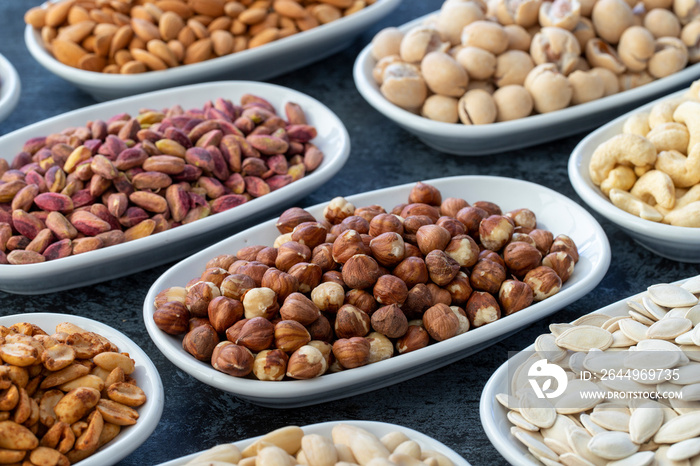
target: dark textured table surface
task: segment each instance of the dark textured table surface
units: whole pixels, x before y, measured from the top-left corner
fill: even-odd
[[[447,444],[474,465],[506,464],[484,434],[479,419],[479,396],[489,376],[508,358],[508,352],[525,348],[553,322],[565,322],[647,288],[649,284],[678,280],[698,273],[698,266],[666,260],[644,249],[603,218],[594,214],[607,234],[613,251],[610,268],[601,283],[588,295],[546,319],[525,328],[507,340],[491,346],[463,360],[408,381],[390,387],[343,400],[298,409],[280,410],[258,407],[203,384],[176,368],[160,353],[147,334],[142,319],[142,303],[151,283],[173,264],[168,264],[115,280],[49,295],[21,296],[0,292],[0,315],[27,312],[56,312],[79,315],[98,320],[123,331],[147,352],[159,370],[165,389],[164,413],[154,433],[120,465],[158,464],[220,443],[260,435],[272,429],[291,424],[303,425],[339,419],[375,420],[399,424],[422,431]],[[350,44],[344,51],[305,68],[268,81],[307,93],[325,103],[343,120],[351,136],[352,150],[348,163],[333,179],[299,203],[306,207],[331,198],[424,179],[463,174],[505,176],[536,182],[555,190],[584,205],[569,183],[566,167],[569,155],[584,134],[529,148],[483,157],[450,156],[431,149],[372,109],[356,91],[352,78],[352,67],[357,54],[381,27],[397,26],[440,7],[442,0],[406,0],[389,16]],[[30,55],[23,42],[23,13],[39,0],[1,0],[0,5],[0,52],[14,64],[22,80],[22,95],[17,109],[0,126],[0,136],[39,120],[96,103],[91,97],[42,68]]]

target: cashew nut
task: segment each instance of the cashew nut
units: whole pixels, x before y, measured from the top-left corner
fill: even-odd
[[[617,165],[638,166],[652,165],[656,159],[656,149],[650,141],[643,137],[633,134],[619,134],[597,147],[592,156],[589,166],[590,177],[594,184],[599,185]]]
[[[684,188],[693,186],[700,183],[700,145],[695,145],[691,150],[687,157],[678,151],[671,150],[660,152],[657,157],[655,168],[668,174],[676,187]]]
[[[649,123],[649,113],[643,112],[632,115],[626,120],[623,126],[623,133],[631,134],[635,134],[640,136],[645,137],[650,130]]]
[[[696,201],[680,208],[674,209],[664,217],[663,222],[674,226],[695,227],[700,227],[700,201]]]
[[[700,140],[700,102],[687,101],[680,104],[673,113],[673,119],[677,122],[686,124],[689,133],[688,154]]]
[[[651,141],[659,152],[666,151],[677,151],[683,154],[687,152],[689,137],[688,129],[682,124],[674,122],[669,122],[654,127],[645,137]]]
[[[664,218],[662,214],[658,212],[655,208],[645,203],[628,192],[617,189],[612,189],[610,192],[610,199],[615,206],[631,214],[650,221],[661,222]]]
[[[668,174],[658,170],[650,170],[638,179],[630,191],[631,194],[649,205],[658,205],[663,208],[668,209],[672,209],[675,204],[675,190],[673,182]]]
[[[635,174],[633,169],[627,166],[620,165],[611,170],[607,178],[600,184],[601,191],[608,196],[612,189],[618,189],[626,191],[630,190],[637,180],[637,176]]]
[[[681,102],[680,100],[674,99],[675,100],[668,99],[655,104],[652,108],[649,114],[649,127],[652,129],[659,125],[674,121],[674,112]]]

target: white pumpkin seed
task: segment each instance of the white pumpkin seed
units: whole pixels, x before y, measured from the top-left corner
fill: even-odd
[[[685,385],[681,390],[682,399],[686,401],[700,401],[700,382],[695,384]]]
[[[696,305],[687,310],[685,317],[686,318],[692,321],[694,326],[697,326],[700,322],[700,305]]]
[[[687,307],[680,307],[678,308],[674,308],[669,310],[669,311],[664,318],[685,318],[686,315],[689,308]]]
[[[600,411],[593,411],[590,415],[590,420],[607,430],[622,432],[629,432],[629,427],[630,415],[621,411],[613,410],[602,410]],[[607,459],[613,459],[612,457]]]
[[[594,348],[605,350],[612,344],[613,340],[611,333],[598,327],[587,325],[582,325],[568,329],[556,338],[556,344],[560,347],[574,351],[589,351]]]
[[[545,457],[538,457],[536,458],[546,466],[560,466],[563,464],[559,462],[551,460]]]
[[[529,388],[530,386],[528,372],[530,368],[533,364],[541,359],[537,354],[533,354],[519,366],[518,366],[514,372],[513,377],[511,381],[511,393],[515,394],[520,389],[525,387]]]
[[[645,351],[678,351],[679,347],[674,343],[666,340],[656,339],[648,339],[639,342],[636,346],[636,350]]]
[[[548,447],[541,441],[534,436],[522,430],[517,430],[514,435],[518,440],[529,448],[533,450],[537,456],[543,456],[555,461],[558,459],[558,455]]]
[[[544,437],[543,443],[547,446],[558,455],[561,455],[568,452],[572,452],[571,448],[567,444],[560,441],[554,438]]]
[[[557,417],[557,413],[554,407],[548,400],[542,398],[538,398],[535,394],[530,392],[519,398],[520,406],[520,414],[529,422],[541,428],[547,428],[553,425]]]
[[[672,340],[684,333],[688,331],[692,328],[692,323],[690,320],[683,318],[667,318],[659,321],[650,326],[647,331],[647,338],[652,339]]]
[[[584,360],[583,364],[586,369],[596,374],[602,374],[606,372],[614,371],[616,372],[624,368],[624,361],[627,356],[628,352],[624,351],[617,352],[603,351],[590,351]]]
[[[692,458],[700,453],[700,438],[694,438],[685,440],[670,446],[667,452],[667,457],[672,460],[679,461]]]
[[[647,338],[647,331],[649,327],[645,325],[630,318],[631,319],[621,320],[619,323],[621,332],[630,339],[636,342],[642,341]]]
[[[635,301],[631,300],[627,301],[627,305],[633,310],[655,321],[660,319],[655,316],[655,315],[651,313],[646,309],[642,303],[640,297],[640,301]]]
[[[698,383],[700,383],[700,363],[693,362],[684,366],[677,368],[677,373],[678,377],[674,378],[673,382],[679,385],[688,385]]]
[[[585,325],[589,325],[597,327],[601,327],[608,319],[609,321],[609,316],[601,313],[590,313],[582,316],[572,322],[572,325],[577,326]]]
[[[502,393],[496,394],[496,399],[501,405],[510,410],[519,411],[519,403],[518,399],[508,394]]]
[[[576,423],[570,418],[564,415],[558,415],[554,424],[549,428],[539,430],[545,439],[549,438],[555,440],[568,446],[567,432],[569,428],[577,427]]]
[[[681,356],[680,351],[631,351],[626,354],[623,363],[625,367],[631,369],[651,369],[655,370],[664,369],[669,369],[675,367],[680,362]]]
[[[654,319],[658,321],[662,319],[669,310],[663,308],[655,303],[648,297],[644,296],[642,299],[642,304],[643,306],[651,316]]]
[[[515,411],[510,411],[507,413],[507,417],[510,422],[516,426],[526,431],[535,432],[539,431],[539,427],[527,421],[522,415]]]
[[[639,448],[630,438],[629,434],[622,432],[605,432],[594,435],[587,445],[591,452],[603,458],[611,460],[617,460],[626,458],[637,452]]]
[[[619,330],[619,321],[629,317],[622,315],[624,316],[618,316],[609,318],[607,322],[600,327],[606,330],[607,330],[612,333],[617,330]]]
[[[686,460],[678,461],[671,460],[667,455],[669,449],[669,445],[663,445],[656,450],[655,455],[656,466],[690,466],[690,461]]]
[[[566,453],[560,456],[559,460],[563,465],[568,466],[597,466],[591,462],[584,459],[578,455],[574,453]]]
[[[622,331],[618,329],[612,333],[613,337],[613,343],[610,348],[627,348],[634,345],[636,341],[631,339],[625,335]],[[619,322],[617,325],[619,326]]]
[[[541,358],[546,359],[551,363],[556,363],[564,359],[567,355],[566,350],[562,349],[556,344],[554,335],[550,334],[541,334],[535,341],[534,345],[537,352]]]
[[[655,321],[635,311],[631,310],[628,313],[631,318],[647,326],[652,326],[655,322]]]
[[[648,466],[652,464],[654,460],[654,452],[648,451],[638,452],[626,458],[617,461],[609,462],[607,466]]]
[[[675,338],[675,343],[683,345],[693,345],[695,344],[692,337],[694,330],[690,330],[690,331],[684,333]]]
[[[649,298],[655,303],[660,306],[672,308],[686,306],[692,306],[698,303],[698,298],[691,292],[679,286],[670,284],[657,284],[649,287],[647,290]]]
[[[566,330],[573,327],[573,325],[571,324],[557,323],[553,324],[550,324],[549,327],[550,332],[556,337],[558,336]]]
[[[683,284],[679,285],[684,289],[694,294],[700,294],[700,275],[687,279]]]
[[[606,432],[607,430],[597,424],[590,419],[590,415],[586,414],[581,414],[579,418],[584,427],[588,432],[591,436],[597,435],[595,434]]]
[[[684,343],[687,344],[691,344],[700,345],[700,326],[696,326],[692,331],[691,336],[692,343]]]
[[[654,437],[654,442],[659,444],[664,443],[675,443],[692,438],[697,437],[700,433],[700,411],[681,415],[662,425]]]
[[[687,414],[689,413],[700,412],[700,401],[688,401],[677,398],[669,399],[670,404],[674,411],[681,415]]]
[[[568,383],[566,391],[558,397],[555,403],[556,411],[560,414],[573,414],[587,411],[593,408],[602,401],[605,394],[595,382],[578,379],[574,379]]]
[[[602,466],[606,465],[607,461],[590,451],[588,444],[592,438],[585,429],[577,427],[569,430],[567,434],[568,443],[576,454],[582,458],[597,466]]]
[[[694,345],[682,345],[680,348],[683,352],[689,359],[693,361],[700,362],[700,346]]]
[[[574,374],[578,375],[585,369],[583,364],[587,354],[586,352],[575,352],[570,355],[569,361],[569,366],[571,370]]]
[[[663,411],[659,408],[660,404],[653,402],[647,402],[635,409],[630,418],[629,425],[629,431],[632,441],[638,444],[645,443],[654,436],[664,422],[664,418]]]

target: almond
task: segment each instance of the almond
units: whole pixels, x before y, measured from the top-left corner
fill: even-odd
[[[197,14],[209,16],[214,17],[222,16],[224,13],[224,0],[190,0],[189,5]]]
[[[36,29],[41,29],[45,24],[45,19],[47,10],[40,7],[33,7],[25,13],[24,19],[26,24],[30,25]]]
[[[126,25],[119,28],[114,35],[112,42],[110,46],[109,55],[110,57],[114,57],[117,51],[124,49],[130,42],[133,36],[133,30],[130,25]]]
[[[159,70],[163,70],[167,69],[167,65],[161,59],[149,52],[145,50],[138,48],[131,49],[131,51],[133,58],[145,64],[147,68],[154,71]]]
[[[54,55],[61,63],[74,67],[78,67],[80,59],[87,53],[82,47],[68,40],[60,39],[56,38],[52,43],[52,47]]]
[[[77,43],[81,41],[90,35],[94,28],[96,24],[94,21],[87,20],[62,28],[57,37],[57,38],[62,39],[69,40],[73,42]]]
[[[212,52],[212,40],[208,38],[201,39],[191,44],[186,50],[184,60],[184,64],[190,64],[202,62],[211,58]]]
[[[279,38],[279,30],[276,28],[267,28],[250,39],[248,44],[249,48],[252,48],[260,46],[276,40]]]
[[[306,17],[308,13],[297,1],[293,0],[275,0],[273,7],[276,12],[283,16],[290,18],[298,19]]]
[[[262,8],[250,8],[239,15],[237,19],[242,23],[247,25],[251,25],[256,24],[262,22],[266,18],[267,14],[267,10]]]
[[[115,35],[114,33],[108,33],[95,36],[95,41],[94,48],[95,54],[101,56],[105,57],[109,55],[110,50],[113,39]]]
[[[152,54],[161,60],[169,67],[174,67],[178,65],[178,61],[175,55],[165,42],[157,39],[153,39],[147,43],[147,50]]]
[[[211,37],[214,53],[219,56],[226,55],[232,53],[234,44],[234,40],[233,36],[230,32],[222,30],[216,30],[211,32]]]
[[[179,33],[184,28],[185,24],[181,17],[174,12],[166,11],[161,17],[159,23],[159,31],[162,39],[166,42],[177,38]]]
[[[66,0],[55,4],[49,7],[45,15],[45,25],[52,27],[56,27],[60,25],[66,21],[69,12],[74,3],[73,0]]]
[[[78,65],[79,68],[87,71],[100,72],[104,69],[107,64],[105,58],[97,55],[93,53],[87,53],[79,60]]]
[[[184,19],[191,17],[194,13],[192,9],[184,2],[180,0],[159,0],[154,4],[164,12],[174,12],[179,16]]]
[[[132,60],[122,65],[120,70],[121,74],[130,74],[143,73],[147,71],[146,66],[141,62],[136,60]]]
[[[160,34],[159,29],[154,24],[144,20],[136,18],[137,19],[132,19],[131,24],[135,35],[141,39],[145,42],[147,42],[153,39],[160,39]]]

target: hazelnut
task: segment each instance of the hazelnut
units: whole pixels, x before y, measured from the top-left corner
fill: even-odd
[[[393,214],[382,213],[377,215],[370,221],[369,234],[372,236],[377,237],[384,233],[390,232],[394,232],[402,236],[404,232],[403,221]]]
[[[505,216],[513,220],[515,227],[524,227],[528,228],[533,229],[537,228],[536,216],[535,213],[528,209],[524,208],[520,208],[506,213]]]
[[[299,283],[296,277],[274,268],[270,268],[265,273],[261,281],[262,286],[272,289],[276,293],[278,301],[283,302],[289,294],[296,292],[299,288]]]
[[[567,281],[573,273],[575,264],[573,259],[570,254],[562,250],[562,251],[553,252],[544,257],[542,261],[542,265],[552,268],[560,278],[563,284]]]
[[[265,247],[259,251],[254,260],[261,263],[269,267],[274,267],[278,253],[278,249],[273,247]]]
[[[492,215],[481,221],[479,228],[479,237],[482,245],[487,249],[498,251],[509,242],[514,230],[514,225],[507,217],[500,215]]]
[[[370,355],[370,344],[365,338],[359,337],[354,337],[346,339],[342,338],[335,341],[332,348],[333,354],[338,362],[345,368],[349,369],[363,366],[369,363]]]
[[[497,293],[502,283],[506,278],[506,273],[505,268],[498,263],[485,259],[480,259],[473,268],[470,277],[470,285],[476,290],[485,291],[493,294]]]
[[[319,340],[329,342],[333,337],[332,333],[332,329],[329,320],[325,316],[321,315],[312,323],[306,327],[309,332],[312,340]]]
[[[445,249],[445,253],[450,257],[455,260],[460,267],[471,267],[477,262],[479,254],[479,248],[473,238],[467,235],[457,235],[452,238]]]
[[[277,222],[276,226],[279,232],[282,234],[292,233],[295,227],[300,224],[306,222],[315,222],[316,220],[312,215],[303,209],[298,207],[293,207],[282,213]]]
[[[354,230],[346,230],[339,235],[332,247],[332,256],[335,262],[342,264],[344,264],[348,259],[356,254],[365,254],[369,253],[369,248],[365,246],[360,233],[359,233]]]
[[[312,346],[320,351],[326,361],[326,365],[330,367],[332,360],[333,356],[332,351],[332,345],[325,341],[313,340],[308,343],[308,346]]]
[[[238,321],[226,330],[226,339],[231,342],[235,343],[239,336],[242,328],[250,319],[245,318]]]
[[[362,217],[357,215],[353,215],[346,218],[338,225],[342,228],[341,232],[347,230],[351,229],[356,231],[361,234],[367,234],[369,231],[369,222]]]
[[[502,211],[499,205],[489,201],[477,201],[473,203],[474,207],[480,208],[486,211],[489,216],[494,215],[502,215]]]
[[[335,283],[339,285],[345,289],[346,285],[342,278],[342,273],[339,271],[333,270],[327,272],[323,274],[321,279],[321,283],[331,282]],[[381,275],[381,270],[380,273]]]
[[[262,351],[256,355],[253,364],[253,373],[258,380],[269,381],[279,381],[283,379],[286,372],[288,357],[284,352],[278,349]]]
[[[304,262],[300,262],[291,267],[287,272],[291,276],[296,278],[298,282],[298,291],[305,293],[309,293],[314,288],[320,284],[323,273],[322,269],[318,264]]]
[[[292,233],[291,232],[278,236],[273,243],[273,247],[276,248],[287,242],[292,241],[291,237]]]
[[[343,280],[348,287],[360,289],[368,288],[374,285],[379,277],[379,267],[376,261],[370,256],[363,254],[356,254],[348,259],[343,266],[342,271]]]
[[[317,377],[325,373],[328,368],[326,360],[320,350],[310,345],[304,345],[293,353],[289,358],[287,366],[287,376],[296,379],[309,379]]]
[[[391,304],[380,308],[371,315],[371,324],[373,329],[389,338],[397,338],[403,335],[407,329],[407,319],[405,315],[401,310],[397,304]]]
[[[450,293],[446,289],[442,288],[437,285],[433,283],[429,283],[426,285],[430,293],[432,300],[432,305],[440,303],[445,304],[449,306],[451,303],[451,297]]]
[[[309,247],[303,244],[294,241],[290,241],[281,245],[278,249],[278,254],[274,265],[280,270],[284,272],[288,270],[294,265],[301,262],[308,262],[311,258],[311,251]]]
[[[451,235],[449,231],[443,227],[433,224],[421,226],[416,233],[416,238],[417,244],[422,253],[426,255],[432,251],[437,250],[443,251],[451,239]]]
[[[348,217],[354,214],[355,209],[354,205],[342,197],[333,198],[324,209],[323,214],[325,219],[332,225],[338,224]]]
[[[450,283],[448,283],[445,287],[451,296],[451,303],[456,304],[464,304],[472,293],[472,289],[469,278],[466,273],[460,271]]]
[[[414,286],[409,290],[405,301],[401,308],[407,316],[421,316],[425,309],[426,309],[432,305],[432,297],[429,289],[425,284],[419,283]]]
[[[182,341],[183,349],[200,361],[209,362],[211,358],[214,348],[219,342],[219,338],[214,328],[210,325],[201,325],[194,328],[187,333]]]
[[[208,308],[208,316],[211,324],[217,332],[223,334],[226,330],[243,317],[244,311],[243,306],[241,302],[224,296],[220,296],[210,301]]]
[[[311,298],[314,304],[322,311],[335,312],[343,305],[345,292],[342,286],[334,282],[327,282],[322,283],[311,291]],[[313,338],[317,340],[321,338]]]
[[[365,338],[370,344],[370,353],[369,364],[371,364],[383,360],[388,359],[393,356],[394,350],[392,342],[384,335],[378,332],[370,332]]]
[[[244,346],[252,351],[257,352],[261,351],[270,347],[274,340],[274,333],[275,327],[270,321],[262,317],[255,317],[249,319],[242,327],[235,342],[235,344]]]
[[[527,234],[535,241],[537,248],[543,256],[548,253],[553,243],[553,235],[549,230],[536,229]]]
[[[510,272],[519,277],[523,277],[527,272],[540,265],[542,261],[542,254],[538,251],[536,247],[524,242],[510,242],[505,248],[503,252],[503,256],[506,266]]]
[[[370,242],[369,247],[375,259],[382,265],[387,267],[391,267],[402,261],[405,251],[405,244],[403,239],[399,233],[393,232],[385,232],[373,238]]]
[[[310,335],[306,328],[300,323],[294,320],[283,320],[276,323],[274,327],[274,341],[277,348],[285,352],[290,353],[305,345],[311,341]]]
[[[291,238],[294,241],[304,245],[313,250],[317,246],[324,243],[328,230],[321,224],[317,222],[306,222],[298,225],[293,230]]]
[[[371,315],[378,307],[378,303],[372,294],[364,290],[356,289],[350,289],[345,296],[345,303],[353,305],[366,313],[366,314]]]
[[[271,289],[266,287],[259,287],[249,290],[243,297],[242,303],[244,307],[244,314],[246,318],[251,319],[255,317],[263,317],[267,319],[271,318],[276,314],[279,309],[279,306],[275,292]]]
[[[262,278],[267,270],[270,268],[264,264],[256,261],[248,262],[242,264],[230,271],[233,274],[242,274],[247,275],[252,278],[255,283],[257,287],[261,286]],[[235,264],[231,267],[233,267],[237,264]]]
[[[442,250],[434,250],[427,254],[425,261],[430,278],[433,282],[439,286],[444,286],[452,281],[459,271],[460,267],[458,263]]]
[[[183,287],[170,287],[158,293],[154,301],[154,307],[157,308],[163,304],[167,302],[173,301],[182,302],[184,305],[187,293],[187,289]]]
[[[193,317],[203,317],[207,316],[209,302],[220,295],[220,291],[217,286],[210,282],[205,282],[199,281],[190,287],[185,298],[185,305]]]
[[[404,228],[406,228],[405,219],[412,216],[426,216],[430,219],[430,223],[435,223],[440,216],[439,214],[439,210],[434,206],[422,203],[411,203],[404,206],[401,211],[400,215],[404,220]],[[417,231],[417,227],[413,232]]]
[[[243,295],[248,291],[256,287],[255,281],[250,277],[244,274],[231,274],[225,278],[222,282],[220,289],[222,295],[231,299],[242,300]]]
[[[237,251],[236,256],[238,260],[253,261],[255,260],[257,255],[261,250],[266,247],[262,245],[253,245],[251,246],[243,247]]]
[[[425,283],[430,279],[427,267],[423,259],[419,257],[411,256],[404,259],[394,268],[393,273],[395,276],[404,281],[407,287],[412,287],[419,283]]]
[[[440,206],[440,213],[444,216],[452,217],[456,217],[458,211],[466,207],[469,205],[466,200],[452,197],[448,197],[443,200]]]
[[[323,243],[313,249],[311,263],[318,265],[321,269],[323,273],[324,272],[334,269],[337,265],[333,258],[332,253],[332,243]]]
[[[517,231],[517,227],[516,230],[511,238],[509,244],[517,242],[522,242],[530,245],[535,248],[537,248],[537,245],[534,239],[530,236],[528,234]]]
[[[350,304],[344,304],[338,311],[334,325],[336,336],[340,338],[362,337],[368,334],[370,330],[370,316],[363,311]]]
[[[423,348],[429,344],[430,336],[426,330],[420,326],[410,325],[407,330],[406,334],[397,340],[396,345],[396,349],[399,354],[403,354]]]
[[[549,249],[549,253],[561,251],[567,252],[573,259],[576,264],[579,260],[579,256],[577,248],[573,240],[568,236],[563,234],[559,234],[553,241]]]
[[[253,371],[254,358],[251,352],[246,348],[232,343],[228,341],[223,341],[214,348],[211,360],[212,366],[217,370],[232,376],[239,377],[244,377]]]
[[[408,203],[421,203],[436,206],[440,206],[442,202],[442,197],[440,191],[435,187],[425,183],[419,182],[414,185],[409,194],[408,199]]]
[[[502,284],[498,294],[498,301],[503,311],[508,315],[528,307],[533,301],[533,291],[528,285],[521,281],[508,279],[504,281]]]
[[[488,260],[501,265],[505,269],[505,263],[502,257],[497,253],[488,249],[483,249],[479,254],[478,260]]]
[[[188,330],[188,324],[190,317],[189,312],[183,303],[175,301],[171,301],[162,304],[156,309],[153,315],[154,322],[158,328],[167,333],[173,335],[178,335],[184,333]]]
[[[385,209],[381,206],[377,205],[365,206],[367,207],[356,208],[354,215],[364,218],[367,222],[371,222],[376,216],[382,214],[386,214]]]
[[[237,256],[230,254],[222,254],[224,255],[219,255],[211,259],[206,263],[205,268],[212,268],[217,267],[222,268],[227,270],[233,262],[237,260]]]
[[[404,218],[404,233],[403,237],[405,242],[409,242],[415,244],[417,243],[417,237],[416,232],[423,226],[433,224],[434,222],[430,217],[423,215],[412,215]]]
[[[378,303],[385,305],[394,304],[402,305],[406,298],[408,291],[406,283],[398,277],[391,275],[383,275],[378,278],[373,290],[373,294]]]
[[[467,234],[473,238],[478,240],[479,229],[479,225],[483,219],[488,218],[488,213],[483,209],[473,206],[469,206],[458,211],[456,218],[465,226]]]
[[[423,323],[428,334],[434,339],[438,341],[443,341],[457,335],[460,327],[458,318],[448,305],[439,303],[426,310],[423,316]]]
[[[457,334],[459,335],[468,331],[470,327],[470,323],[465,311],[461,308],[457,306],[450,306],[450,310],[454,313],[457,318],[459,322],[459,329]]]
[[[445,216],[441,216],[435,224],[446,229],[450,233],[451,237],[462,235],[466,234],[466,229],[463,224],[454,218]]]
[[[227,270],[218,267],[208,268],[204,271],[200,277],[200,281],[209,282],[213,283],[215,286],[220,287],[221,283],[229,274]]]
[[[469,299],[466,305],[466,312],[472,327],[476,328],[495,321],[501,317],[501,311],[499,306],[493,295],[489,293],[480,291],[475,291]]]
[[[305,325],[309,325],[318,319],[321,313],[317,306],[308,298],[304,294],[297,292],[290,294],[285,300],[280,309],[280,314],[283,320],[293,320]]]
[[[416,245],[410,243],[405,243],[405,251],[404,258],[413,257],[423,258],[421,251]]]
[[[523,280],[533,291],[534,301],[537,302],[541,301],[557,293],[561,288],[562,284],[562,280],[552,268],[545,266],[539,266],[526,274]]]

